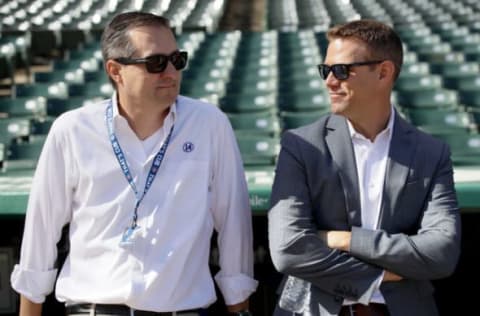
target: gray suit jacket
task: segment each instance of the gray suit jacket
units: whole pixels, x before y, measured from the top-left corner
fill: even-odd
[[[460,218],[453,181],[453,172],[448,145],[418,130],[396,114],[387,166],[378,230],[361,229],[360,196],[353,148],[345,118],[337,115],[329,115],[308,126],[284,132],[271,198],[272,207],[269,213],[269,243],[272,259],[276,269],[289,277],[280,300],[280,305],[299,314],[310,315],[337,315],[344,299],[359,300],[362,296],[371,294],[372,282],[379,277],[384,269],[400,274],[404,279],[398,282],[383,282],[380,288],[392,316],[433,316],[438,314],[433,297],[433,288],[429,280],[446,277],[454,271],[460,253]],[[348,230],[352,232],[351,248],[349,253],[331,249],[317,236],[318,230]]]

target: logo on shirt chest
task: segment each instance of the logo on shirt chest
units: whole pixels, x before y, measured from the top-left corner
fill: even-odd
[[[191,142],[185,142],[183,145],[183,151],[187,153],[188,153],[192,152],[195,148],[194,144]]]

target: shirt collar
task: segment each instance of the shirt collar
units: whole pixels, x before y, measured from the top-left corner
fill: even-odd
[[[165,122],[169,122],[168,124],[164,124],[164,126],[167,125],[171,126],[175,121],[177,116],[177,109],[178,97],[170,107],[169,112],[165,118]],[[116,92],[114,92],[111,98],[113,110],[113,117],[114,121],[121,117],[118,106],[118,96]]]
[[[390,115],[389,120],[385,129],[380,132],[377,136],[377,137],[386,133],[388,133],[388,141],[390,141],[392,133],[395,115],[395,111],[393,105],[391,105],[391,111]],[[353,138],[366,139],[365,136],[357,132],[354,128],[351,122],[347,119],[347,123],[350,135],[353,140]]]

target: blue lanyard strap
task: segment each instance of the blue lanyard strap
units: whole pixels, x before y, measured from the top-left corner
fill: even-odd
[[[112,147],[114,153],[124,174],[127,181],[134,192],[136,198],[132,224],[131,226],[133,229],[137,227],[138,211],[139,206],[152,184],[163,160],[170,141],[174,126],[173,124],[165,140],[165,141],[156,155],[154,159],[148,174],[143,192],[140,196],[130,171],[126,158],[118,140],[114,132],[113,125],[113,109],[112,102],[110,102],[106,110],[106,120],[109,137]]]

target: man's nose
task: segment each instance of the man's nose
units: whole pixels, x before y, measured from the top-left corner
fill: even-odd
[[[339,80],[334,76],[333,71],[330,71],[325,80],[325,83],[327,87],[331,87],[338,86],[340,82],[340,80]]]
[[[168,60],[167,65],[163,72],[160,73],[167,75],[168,74],[174,74],[178,71],[170,60]]]

